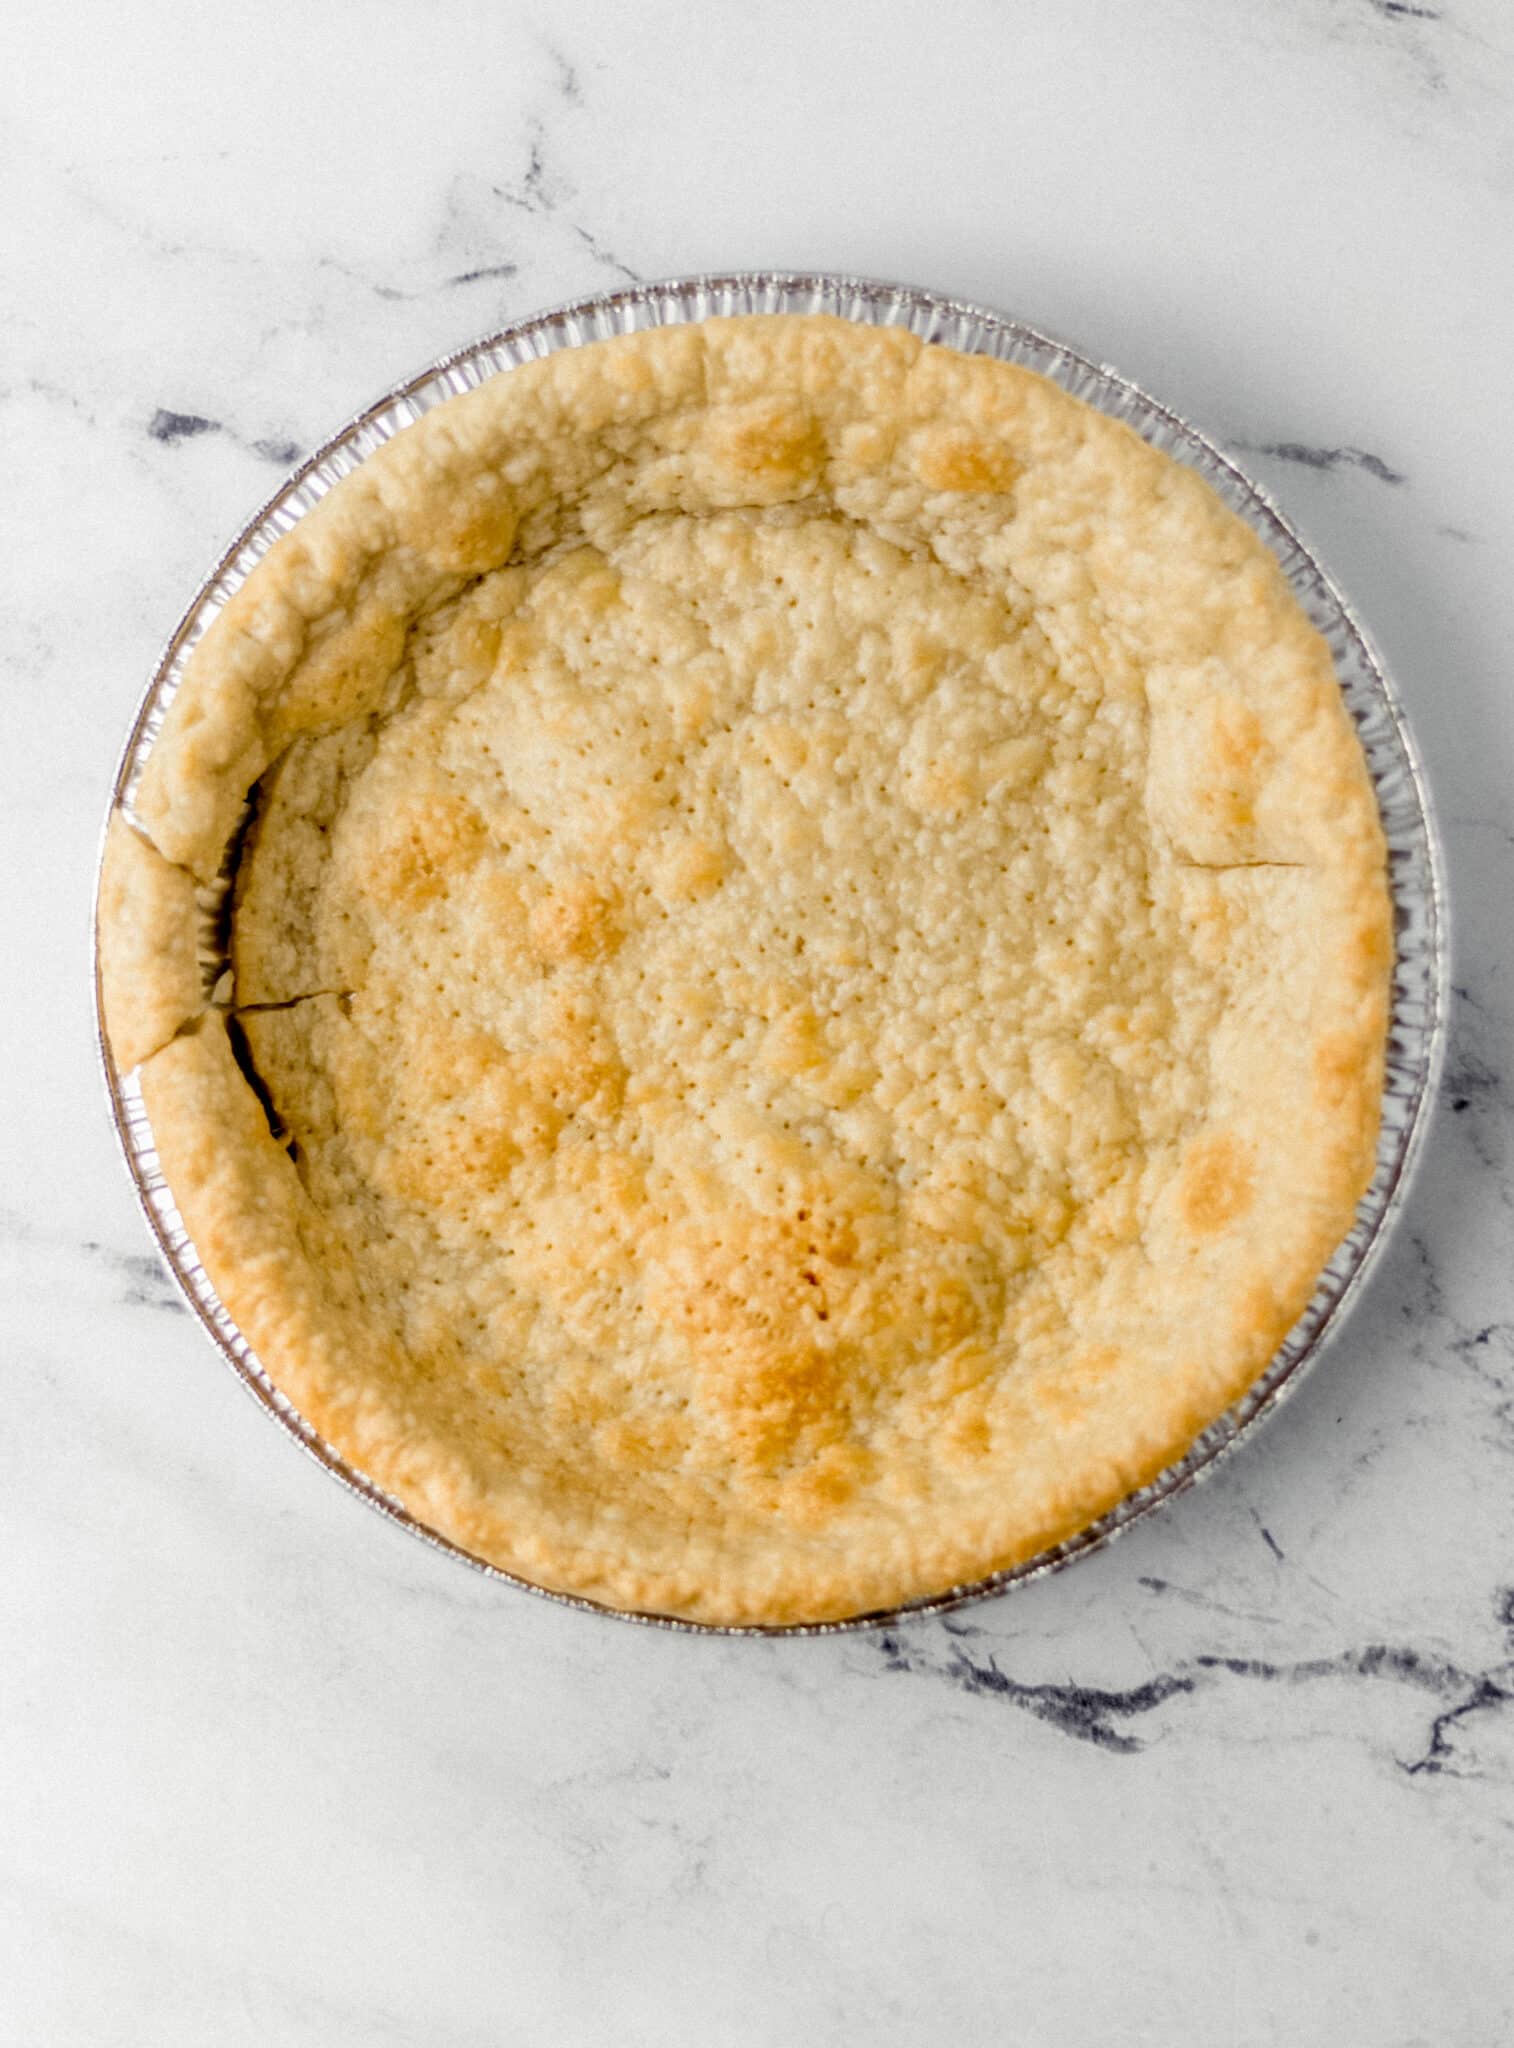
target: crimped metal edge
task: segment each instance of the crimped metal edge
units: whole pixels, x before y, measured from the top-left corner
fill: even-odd
[[[1107,1545],[1143,1516],[1206,1477],[1292,1392],[1339,1327],[1383,1251],[1421,1154],[1444,1055],[1449,943],[1443,858],[1421,760],[1385,664],[1364,625],[1316,554],[1269,494],[1197,427],[1113,368],[1020,321],[955,297],[853,275],[756,271],[696,275],[578,299],[528,316],[445,355],[359,412],[296,467],[225,548],[170,635],[141,699],[119,760],[106,825],[118,807],[131,819],[134,791],[194,644],[269,548],[368,453],[437,404],[531,358],[641,328],[740,313],[828,312],[869,325],[903,325],[927,341],[1023,364],[1127,424],[1154,445],[1198,471],[1274,552],[1298,601],[1326,639],[1367,760],[1387,838],[1396,945],[1381,1131],[1374,1177],[1302,1316],[1247,1393],[1194,1441],[1184,1456],[1077,1534],[1015,1567],[891,1609],[817,1623],[726,1626],[622,1609],[544,1587],[474,1556],[420,1521],[325,1443],[274,1384],[217,1297],[159,1170],[153,1136],[135,1077],[118,1073],[105,1034],[100,980],[99,899],[104,830],[93,909],[97,1037],[110,1108],[138,1202],[181,1295],[248,1391],[335,1479],[413,1535],[481,1572],[561,1605],[685,1634],[824,1636],[941,1614],[1050,1574]]]

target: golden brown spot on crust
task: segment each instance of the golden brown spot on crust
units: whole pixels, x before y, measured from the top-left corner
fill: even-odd
[[[923,812],[958,813],[972,804],[979,794],[974,764],[966,760],[937,757],[909,779],[908,789],[910,800]]]
[[[487,829],[477,811],[461,796],[439,794],[415,802],[392,821],[367,886],[376,898],[413,911],[444,893],[479,858],[488,842]]]
[[[1259,1370],[1271,1355],[1279,1338],[1280,1306],[1275,1289],[1265,1281],[1258,1279],[1243,1287],[1235,1304],[1232,1321],[1234,1341]]]
[[[720,885],[726,870],[727,858],[724,848],[709,840],[693,835],[677,842],[660,861],[654,885],[660,898],[667,904],[688,904],[708,896]]]
[[[886,461],[892,449],[894,437],[886,428],[873,420],[854,424],[845,429],[842,436],[842,448],[847,461],[863,468],[876,467]]]
[[[823,1028],[811,1009],[801,1004],[789,1010],[774,1020],[764,1038],[761,1057],[773,1072],[790,1077],[797,1076],[823,1063],[827,1056]]]
[[[1186,1224],[1196,1233],[1207,1234],[1220,1231],[1246,1213],[1251,1206],[1255,1177],[1247,1149],[1227,1132],[1214,1132],[1196,1139],[1187,1150],[1180,1177],[1179,1207]]]
[[[553,577],[564,592],[570,592],[574,601],[591,619],[600,620],[613,611],[620,601],[622,588],[621,579],[607,558],[596,548],[585,547],[574,551],[555,565]]]
[[[930,490],[971,493],[1004,492],[1013,487],[1022,466],[1007,448],[978,437],[961,427],[939,427],[922,434],[914,445],[913,458],[916,473]]]
[[[596,1447],[608,1465],[629,1471],[653,1472],[677,1465],[688,1449],[692,1436],[690,1425],[683,1416],[668,1416],[633,1424],[621,1419],[613,1419],[601,1425],[596,1434]]]
[[[823,431],[814,417],[790,399],[762,398],[712,413],[706,427],[706,445],[722,469],[735,478],[756,487],[763,498],[788,492],[813,482],[824,464],[826,449]]]
[[[800,1469],[785,1476],[775,1489],[775,1507],[806,1529],[823,1529],[874,1475],[877,1461],[861,1446],[852,1442],[827,1445]]]
[[[641,393],[647,391],[654,382],[654,372],[644,357],[633,350],[609,353],[606,366],[610,381],[623,391]]]
[[[783,1342],[769,1335],[751,1332],[722,1355],[709,1352],[701,1361],[696,1382],[701,1406],[717,1423],[731,1454],[743,1465],[768,1471],[797,1455],[813,1457],[826,1440],[845,1427],[846,1388],[835,1355],[816,1343]]]
[[[953,1462],[970,1468],[979,1464],[991,1454],[993,1443],[992,1429],[983,1408],[983,1398],[979,1396],[960,1404],[942,1432],[943,1446]]]
[[[1382,1053],[1377,1033],[1365,1021],[1355,1029],[1322,1035],[1312,1054],[1313,1094],[1344,1160],[1350,1160],[1363,1177],[1370,1173],[1374,1148],[1378,1094],[1381,1087]]]
[[[571,1106],[564,1098],[565,1062],[549,1053],[510,1054],[486,1033],[449,1031],[436,1019],[424,1043],[417,1047],[403,1074],[405,1121],[384,1156],[381,1178],[402,1200],[427,1202],[446,1213],[500,1187],[518,1162],[551,1152]]]
[[[1360,1084],[1363,1064],[1361,1042],[1355,1034],[1333,1033],[1320,1039],[1313,1050],[1312,1067],[1316,1097],[1325,1108],[1339,1108]]]
[[[646,1312],[681,1339],[693,1366],[701,1411],[717,1425],[731,1453],[756,1472],[807,1464],[834,1446],[849,1446],[846,1459],[830,1458],[829,1471],[852,1471],[860,1446],[855,1431],[879,1389],[887,1358],[933,1360],[953,1355],[964,1339],[993,1329],[1003,1300],[990,1260],[979,1248],[955,1248],[928,1234],[900,1230],[897,1220],[869,1207],[861,1181],[840,1202],[815,1182],[798,1181],[795,1206],[777,1215],[723,1203],[645,1240],[636,1248]],[[976,1383],[988,1369],[988,1354],[981,1346],[960,1356],[947,1384],[958,1391]],[[840,1483],[830,1480],[809,1496],[818,1513]]]
[[[1207,718],[1207,755],[1196,794],[1200,806],[1212,825],[1225,831],[1242,831],[1255,823],[1255,806],[1269,750],[1260,718],[1251,708],[1234,699],[1222,698],[1212,703]]]
[[[1072,1375],[1086,1386],[1098,1385],[1118,1371],[1122,1362],[1122,1355],[1117,1347],[1110,1345],[1094,1345],[1077,1354],[1071,1362]]]
[[[1377,915],[1357,925],[1351,936],[1347,951],[1348,962],[1363,986],[1376,989],[1382,986],[1393,961],[1393,948],[1390,923],[1386,915]]]
[[[642,1285],[648,1313],[680,1336],[693,1359],[699,1404],[718,1425],[733,1455],[748,1465],[767,1470],[807,1449],[810,1455],[846,1431],[851,1392],[838,1355],[838,1336],[850,1295],[859,1277],[860,1221],[813,1201],[782,1217],[731,1206],[667,1231],[646,1250]]]
[[[505,562],[518,524],[514,497],[502,476],[485,471],[452,488],[434,513],[428,528],[428,550],[448,571],[463,575],[477,574]]]
[[[533,905],[527,921],[533,949],[543,961],[555,965],[604,959],[614,948],[620,936],[614,903],[587,881],[578,880],[553,888]]]
[[[661,1249],[650,1253],[647,1289],[651,1310],[692,1338],[743,1336],[753,1340],[796,1327],[809,1331],[839,1308],[857,1275],[858,1226],[843,1213],[801,1209],[792,1216],[772,1216],[747,1208],[725,1206],[712,1215],[666,1234]]]

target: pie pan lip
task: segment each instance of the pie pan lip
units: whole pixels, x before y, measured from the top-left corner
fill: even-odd
[[[522,361],[638,328],[744,313],[825,311],[869,325],[903,325],[926,340],[1023,364],[1134,428],[1142,437],[1197,471],[1258,534],[1278,560],[1296,597],[1329,644],[1345,700],[1366,757],[1386,836],[1396,942],[1380,1135],[1373,1178],[1300,1319],[1247,1393],[1196,1439],[1183,1456],[1073,1536],[1010,1568],[892,1608],[832,1620],[775,1624],[717,1624],[622,1608],[544,1587],[473,1555],[421,1521],[324,1442],[275,1385],[220,1302],[162,1176],[138,1082],[115,1067],[102,1022],[98,863],[93,923],[97,1037],[113,1122],[139,1203],[180,1293],[247,1390],[330,1475],[413,1535],[488,1575],[565,1606],[674,1631],[723,1635],[829,1635],[939,1614],[1048,1575],[1109,1543],[1137,1520],[1209,1475],[1298,1384],[1355,1302],[1401,1211],[1422,1148],[1444,1055],[1450,947],[1443,858],[1420,757],[1384,662],[1350,603],[1271,496],[1187,419],[1116,370],[1016,318],[931,290],[842,273],[746,271],[693,275],[580,298],[522,318],[442,357],[368,406],[301,462],[236,535],[200,586],[159,657],[137,709],[117,770],[105,828],[118,809],[126,813],[192,645],[269,548],[365,456],[431,407]]]

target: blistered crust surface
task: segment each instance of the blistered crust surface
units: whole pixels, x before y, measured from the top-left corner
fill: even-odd
[[[231,906],[234,1029],[272,1112],[253,1093],[218,1014],[147,1057],[143,1085],[168,1180],[217,1288],[273,1377],[337,1449],[447,1536],[525,1576],[618,1604],[723,1621],[819,1619],[926,1595],[1015,1562],[1080,1527],[1169,1462],[1254,1379],[1304,1304],[1371,1174],[1391,951],[1382,841],[1369,782],[1326,655],[1263,547],[1198,479],[1032,373],[831,320],[771,318],[665,330],[546,358],[438,410],[367,462],[272,552],[198,648],[136,802],[172,873],[214,877],[255,793]],[[172,910],[145,954],[129,913],[103,920],[106,968],[161,956]]]

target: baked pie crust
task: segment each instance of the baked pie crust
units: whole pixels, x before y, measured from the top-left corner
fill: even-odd
[[[1172,1461],[1254,1381],[1303,1307],[1369,1180],[1377,1135],[1392,946],[1384,846],[1370,781],[1326,651],[1263,545],[1196,476],[1033,372],[830,318],[769,316],[658,329],[551,355],[441,406],[367,459],[266,556],[195,650],[134,799],[110,830],[99,920],[106,1025],[118,1067],[137,1068],[164,1175],[213,1284],[273,1380],[340,1455],[456,1544],[542,1585],[620,1606],[724,1623],[811,1621],[890,1607],[1002,1569],[1075,1532]],[[203,941],[208,909],[230,871],[229,996]]]

